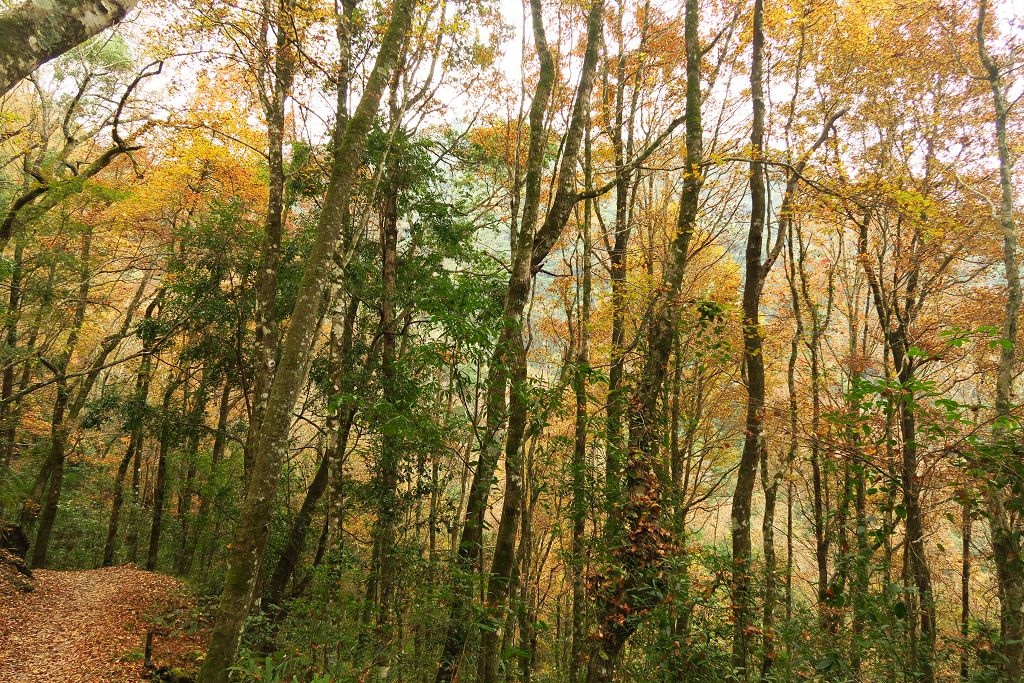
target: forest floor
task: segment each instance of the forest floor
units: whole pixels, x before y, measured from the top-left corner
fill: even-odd
[[[86,571],[35,571],[35,591],[28,593],[0,591],[0,681],[7,683],[107,683],[140,680],[143,670],[144,649],[148,631],[154,630],[153,658],[156,665],[195,667],[195,654],[201,650],[200,637],[175,626],[189,610],[190,602],[183,585],[173,578],[127,565]]]

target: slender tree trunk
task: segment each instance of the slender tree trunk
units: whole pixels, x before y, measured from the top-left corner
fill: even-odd
[[[753,12],[753,33],[751,73],[750,79],[753,114],[751,141],[753,160],[750,164],[750,186],[751,210],[745,257],[745,273],[742,303],[744,347],[744,364],[748,395],[745,424],[745,435],[731,512],[733,565],[732,593],[733,615],[733,668],[742,679],[749,679],[750,630],[752,609],[750,591],[751,535],[750,530],[751,503],[757,468],[763,444],[763,431],[765,384],[762,342],[759,317],[760,292],[762,284],[762,248],[766,209],[766,186],[763,159],[764,118],[765,110],[763,87],[763,1],[755,0]]]
[[[529,503],[521,516],[518,568],[512,582],[518,589],[518,604],[515,611],[519,630],[518,659],[521,683],[530,683],[534,666],[537,638],[533,622],[531,569],[533,564],[534,541],[533,536],[533,515],[538,497],[536,486],[530,486]],[[532,450],[525,467],[527,482],[534,482],[532,454]],[[507,632],[512,632],[513,628],[507,628]]]
[[[554,63],[547,45],[544,29],[541,2],[531,0],[532,26],[540,67],[529,114],[530,129],[521,217],[518,232],[514,224],[511,231],[513,262],[503,306],[502,327],[488,366],[488,385],[486,403],[486,427],[479,462],[470,487],[463,527],[453,571],[453,594],[449,622],[435,679],[436,683],[450,683],[456,679],[472,621],[472,570],[480,557],[484,514],[487,508],[491,483],[497,468],[501,446],[500,434],[506,414],[506,391],[516,356],[522,353],[524,313],[530,290],[532,257],[537,253],[534,231],[539,216],[544,152],[546,148],[545,119],[554,79]],[[514,541],[516,521],[510,517],[505,522],[504,542]],[[505,565],[509,553],[502,550],[500,562]],[[518,504],[512,501],[510,513],[518,514]],[[496,590],[503,593],[507,585],[507,578]],[[515,470],[506,464],[508,473]],[[487,643],[489,650],[497,646]]]
[[[822,475],[820,437],[820,377],[818,335],[818,326],[815,313],[812,309],[812,332],[809,347],[811,358],[811,383],[812,397],[810,449],[810,461],[812,473],[813,505],[813,521],[815,541],[815,556],[817,572],[817,603],[822,624],[826,625],[830,622],[829,611],[829,583],[828,560],[830,537],[826,522],[825,483]]]
[[[175,572],[179,575],[185,575],[191,562],[191,538],[192,532],[191,513],[196,484],[198,450],[202,436],[205,430],[205,419],[208,402],[209,372],[205,370],[195,393],[189,419],[189,437],[185,451],[188,459],[186,474],[179,491],[177,511],[180,527],[179,548],[175,564]]]
[[[399,518],[398,487],[401,462],[401,435],[396,433],[393,426],[384,425],[381,439],[381,448],[375,482],[377,504],[377,516],[372,532],[375,559],[370,582],[377,589],[375,597],[376,608],[374,660],[378,668],[387,666],[388,656],[395,634],[391,621],[398,567],[397,539]],[[396,319],[398,215],[398,189],[401,184],[394,176],[391,191],[385,192],[380,238],[382,262],[381,331],[382,336],[380,376],[382,389],[382,400],[391,412],[400,410],[401,398],[396,368],[399,327]]]
[[[144,431],[144,418],[146,410],[152,373],[153,337],[148,334],[143,337],[143,345],[139,368],[136,374],[136,381],[130,416],[126,424],[130,429],[130,438],[128,447],[120,465],[115,479],[112,506],[107,535],[103,553],[103,566],[113,565],[124,497],[123,493],[124,481],[128,467],[134,462],[139,463]],[[145,321],[152,321],[162,299],[161,292],[148,305],[145,314]],[[138,496],[138,473],[137,468],[133,475],[133,506]]]
[[[167,462],[171,436],[170,423],[170,403],[181,380],[174,380],[168,384],[163,397],[158,449],[158,462],[156,478],[154,488],[153,505],[149,543],[145,568],[150,571],[155,571],[157,565],[162,526],[167,483]]]
[[[493,683],[497,680],[499,625],[505,614],[501,610],[509,594],[515,555],[515,544],[523,498],[523,476],[522,445],[526,429],[528,405],[525,349],[520,347],[506,357],[511,366],[510,378],[512,387],[509,405],[509,420],[505,456],[505,483],[504,496],[485,602],[486,607],[492,611],[492,627],[485,630],[482,634],[477,680],[481,683]]]
[[[901,324],[891,336],[891,351],[894,365],[897,369],[901,390],[898,400],[898,424],[901,439],[901,486],[903,493],[902,503],[906,513],[905,570],[916,590],[915,600],[917,607],[909,612],[915,615],[920,630],[921,648],[916,651],[916,668],[925,683],[935,682],[934,658],[936,641],[936,609],[925,548],[923,513],[920,502],[922,483],[918,470],[916,419],[916,398],[913,386],[916,379],[913,359],[907,356],[906,326]],[[912,647],[917,637],[912,636]]]
[[[615,210],[613,246],[609,255],[610,269],[612,314],[610,360],[606,415],[606,452],[605,497],[608,505],[613,508],[617,503],[620,493],[622,470],[622,460],[625,450],[623,427],[627,396],[623,381],[626,358],[626,346],[628,247],[631,234],[628,206],[631,172],[624,170],[625,154],[622,137],[624,81],[620,80],[616,85],[616,99],[615,122],[612,128],[612,139],[616,165],[615,190]]]
[[[1015,369],[1019,311],[1022,297],[1020,283],[1016,228],[1014,221],[1012,160],[1007,131],[1007,122],[1010,106],[998,63],[988,52],[985,35],[986,31],[987,0],[981,0],[976,31],[979,53],[992,93],[1000,177],[999,227],[1003,237],[1003,262],[1007,293],[996,385],[996,422],[993,432],[993,440],[999,444],[1005,439],[1013,420],[1013,378]],[[1000,593],[1001,632],[999,650],[1002,676],[1011,683],[1024,680],[1024,570],[1020,559],[1023,555],[1020,515],[1013,515],[1004,501],[1007,492],[996,482],[999,477],[993,476],[984,488],[986,507],[992,539],[992,547]],[[1007,453],[1007,458],[1017,458],[1015,454]]]
[[[57,384],[57,396],[54,403],[51,425],[51,447],[45,467],[49,468],[49,484],[39,517],[39,525],[31,557],[32,566],[38,568],[46,567],[49,542],[55,521],[62,489],[68,428],[65,422],[66,407],[70,397],[70,391],[65,378],[61,377]]]
[[[789,267],[787,275],[791,298],[791,304],[794,317],[794,330],[787,367],[787,381],[789,420],[789,441],[787,459],[787,469],[795,462],[799,451],[799,397],[797,391],[797,377],[796,372],[800,346],[804,331],[802,310],[796,282],[799,264],[797,253],[802,259],[801,244],[794,250],[794,233],[792,221],[787,225],[787,262]],[[793,483],[789,481],[787,493],[786,560],[785,593],[786,621],[789,622],[792,617],[793,527]],[[766,593],[764,632],[769,633],[772,626],[768,609],[769,601]],[[762,672],[766,674],[771,666],[767,644]],[[787,638],[786,645],[788,655],[791,646]],[[767,551],[766,554],[766,577],[771,580],[767,572]],[[766,592],[774,590],[766,586]]]
[[[410,26],[415,5],[414,0],[395,0],[391,19],[358,106],[344,131],[336,130],[334,138],[334,162],[317,224],[315,237],[298,290],[298,297],[282,347],[281,359],[272,382],[252,467],[252,473],[229,552],[229,566],[207,654],[200,676],[201,683],[226,683],[230,666],[236,654],[243,624],[251,605],[266,545],[272,503],[276,496],[283,457],[287,448],[292,412],[307,375],[312,342],[315,335],[323,289],[326,284],[331,258],[338,240],[338,231],[382,95],[396,64]]]
[[[103,551],[102,566],[107,567],[113,565],[120,515],[123,503],[124,493],[123,495],[124,482],[128,468],[135,455],[135,445],[134,440],[130,440],[129,445],[119,465],[115,478],[110,519]]]
[[[142,487],[142,468],[145,445],[145,432],[143,423],[140,421],[136,428],[138,432],[138,447],[133,451],[132,470],[132,475],[127,525],[124,544],[128,561],[132,563],[136,563],[138,556],[139,528],[139,517],[141,513],[144,499]]]
[[[793,481],[788,481],[787,486],[787,515],[786,538],[786,565],[785,588],[785,612],[787,624],[793,619],[793,580],[794,558],[793,533]],[[790,653],[790,640],[786,639],[787,659]]]
[[[50,370],[58,376],[57,389],[51,421],[51,448],[44,468],[49,468],[49,487],[40,514],[39,525],[32,553],[32,566],[37,567],[46,567],[50,536],[55,522],[62,489],[66,455],[66,446],[71,426],[66,418],[68,405],[71,399],[71,391],[66,376],[84,321],[89,297],[91,273],[90,261],[92,238],[91,229],[83,234],[79,257],[81,269],[77,300],[69,334],[61,354]]]
[[[909,667],[927,683],[933,683],[935,676],[933,656],[935,648],[935,606],[925,548],[923,513],[920,505],[921,479],[919,475],[916,436],[916,401],[914,385],[917,380],[914,359],[907,354],[909,347],[908,330],[918,309],[909,307],[896,317],[887,305],[879,278],[867,254],[868,232],[871,215],[869,211],[859,225],[857,248],[872,294],[887,353],[891,360],[900,389],[895,396],[893,407],[899,432],[900,468],[899,472],[906,529],[904,548],[904,581],[914,583],[916,595],[907,594],[907,613],[915,615],[911,622]],[[906,279],[907,301],[914,301],[916,296],[917,271],[915,267]],[[924,648],[922,653],[918,640],[918,627]],[[894,316],[898,320],[894,328],[891,320]],[[890,436],[889,422],[885,433]]]
[[[293,576],[301,555],[317,503],[327,487],[328,473],[329,469],[327,455],[325,453],[293,522],[284,548],[269,582],[266,602],[270,605],[279,605],[284,597],[286,587],[288,582]]]
[[[570,652],[569,677],[571,683],[577,683],[580,677],[585,641],[586,600],[584,578],[585,557],[584,552],[584,540],[588,503],[587,489],[588,437],[588,407],[587,378],[590,371],[589,361],[592,279],[591,201],[585,205],[581,230],[582,246],[581,283],[577,329],[579,342],[573,383],[576,402],[574,446],[571,464],[572,500],[572,643]],[[586,138],[585,155],[586,183],[589,190],[591,163],[589,132]]]
[[[213,493],[211,486],[217,479],[217,474],[225,451],[227,427],[231,404],[230,397],[232,386],[231,382],[225,377],[218,408],[218,415],[211,452],[210,469],[205,486],[199,500],[199,505],[196,516],[195,531],[184,546],[180,564],[179,573],[187,576],[191,571],[196,551],[199,546],[201,537],[207,533],[210,511],[210,497]]]
[[[856,480],[855,503],[856,553],[853,559],[853,578],[849,595],[853,610],[852,623],[851,667],[856,681],[861,679],[866,626],[869,618],[869,593],[871,574],[871,557],[873,552],[868,539],[867,488],[865,466],[859,460],[854,464]],[[854,315],[848,326],[849,347],[850,387],[851,403],[848,408],[852,415],[860,416],[860,408],[852,404],[853,388],[862,371],[858,353],[864,353],[867,349],[868,312],[870,305],[870,292],[866,292],[863,322],[864,344],[858,352],[858,316]],[[857,429],[861,426],[855,422],[850,439],[857,454],[861,454],[863,445],[861,436]],[[856,306],[856,296],[850,299]]]
[[[486,405],[486,421],[478,464],[471,480],[464,519],[452,569],[453,581],[449,618],[435,679],[436,683],[450,683],[455,680],[462,663],[463,652],[473,619],[473,572],[481,558],[485,514],[488,504],[489,493],[497,467],[501,444],[500,433],[502,417],[505,410],[505,397],[507,382],[507,369],[505,365],[505,347],[510,342],[504,327],[490,359]]]
[[[686,91],[686,166],[675,237],[670,246],[661,291],[651,315],[649,344],[643,368],[630,402],[629,443],[625,465],[625,486],[619,514],[626,529],[611,552],[617,566],[614,575],[596,577],[598,627],[587,664],[587,683],[609,683],[613,677],[616,663],[626,642],[639,626],[644,615],[660,601],[659,592],[650,590],[661,582],[660,572],[671,544],[670,535],[660,522],[661,490],[655,466],[662,422],[657,406],[666,377],[680,304],[679,296],[687,263],[690,242],[696,225],[701,185],[702,134],[700,85],[701,57],[698,29],[698,0],[685,0]]]
[[[575,202],[571,189],[589,111],[591,94],[595,77],[603,17],[603,0],[594,0],[588,13],[587,42],[569,128],[565,136],[562,162],[558,177],[558,189],[542,225],[533,233],[541,195],[528,189],[524,202],[524,212],[509,283],[509,300],[515,304],[505,322],[510,342],[506,360],[509,366],[510,394],[505,455],[505,492],[486,597],[487,608],[500,615],[508,599],[515,556],[515,542],[524,493],[523,445],[527,427],[529,406],[525,329],[529,323],[524,313],[532,278],[563,229]],[[494,683],[497,678],[498,632],[496,628],[482,633],[478,675],[479,683]],[[542,122],[547,100],[546,95],[541,103],[545,108],[537,112],[535,106],[531,108],[531,148],[529,162],[534,164],[534,181],[539,189],[541,155],[534,155],[533,119],[536,112]],[[539,53],[544,39],[539,4],[533,2],[535,34]]]
[[[765,583],[763,609],[763,642],[762,679],[767,677],[777,656],[774,631],[775,623],[775,608],[777,597],[777,556],[775,546],[775,513],[778,489],[781,482],[780,478],[770,476],[767,449],[763,448],[760,459],[761,482],[765,499],[764,514],[762,524],[764,560],[764,579]]]
[[[960,627],[961,642],[960,651],[960,679],[965,682],[970,680],[969,669],[969,657],[970,649],[968,644],[970,621],[971,546],[973,525],[971,503],[966,497],[962,507],[962,543],[961,566],[961,604]]]
[[[3,402],[0,406],[0,470],[7,470],[13,455],[17,428],[16,422],[17,406],[9,403],[14,388],[18,338],[18,323],[20,315],[22,294],[23,260],[24,245],[20,239],[16,243],[13,258],[10,289],[6,314],[5,361],[0,397]]]
[[[263,45],[265,53],[274,52],[270,93],[260,92],[267,123],[268,201],[264,227],[264,241],[260,266],[257,276],[255,319],[255,340],[258,356],[258,363],[253,383],[253,403],[244,451],[244,471],[247,482],[252,470],[256,445],[275,369],[278,342],[277,293],[285,210],[285,176],[283,156],[286,104],[291,91],[294,77],[296,51],[291,31],[294,9],[294,0],[278,0],[271,18],[271,4],[266,5],[264,21],[271,27],[276,42],[273,48]],[[264,31],[260,38],[265,41],[268,31]]]
[[[827,522],[826,497],[827,482],[822,473],[821,426],[821,339],[824,331],[818,305],[812,296],[806,266],[806,248],[799,224],[791,224],[791,232],[796,239],[796,253],[793,259],[794,277],[798,278],[803,302],[809,317],[810,334],[806,344],[810,359],[811,412],[810,437],[810,461],[812,477],[813,511],[812,521],[815,543],[815,557],[817,573],[817,604],[821,624],[831,631],[833,622],[831,612],[828,562],[831,537]]]

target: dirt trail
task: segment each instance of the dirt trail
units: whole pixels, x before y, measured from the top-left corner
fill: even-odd
[[[174,578],[126,566],[85,571],[35,571],[36,587],[35,592],[3,598],[0,602],[0,681],[7,683],[106,683],[140,680],[141,659],[147,628],[143,618],[157,605],[180,591],[180,586]]]

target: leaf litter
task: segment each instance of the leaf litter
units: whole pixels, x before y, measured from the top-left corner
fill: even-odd
[[[143,651],[148,631],[154,631],[154,659],[157,663],[192,668],[202,647],[201,636],[166,624],[168,615],[174,620],[186,611],[190,600],[183,584],[171,577],[125,565],[85,571],[35,570],[36,588],[30,593],[0,593],[0,681],[7,683],[109,683],[140,680],[143,672]],[[154,625],[154,618],[165,625]]]

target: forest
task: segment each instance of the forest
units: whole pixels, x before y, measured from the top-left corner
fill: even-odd
[[[559,683],[765,681],[1021,682],[1024,678],[1024,411],[1019,226],[1024,217],[1024,4],[1016,0],[334,0],[7,0],[0,4],[0,563],[17,591],[0,581],[0,679],[17,683],[76,681]],[[162,627],[132,621],[152,590],[117,582],[159,584],[181,605]],[[88,654],[133,673],[70,673],[68,659]],[[174,668],[155,665],[173,633],[193,640]],[[116,613],[95,606],[119,594]]]

